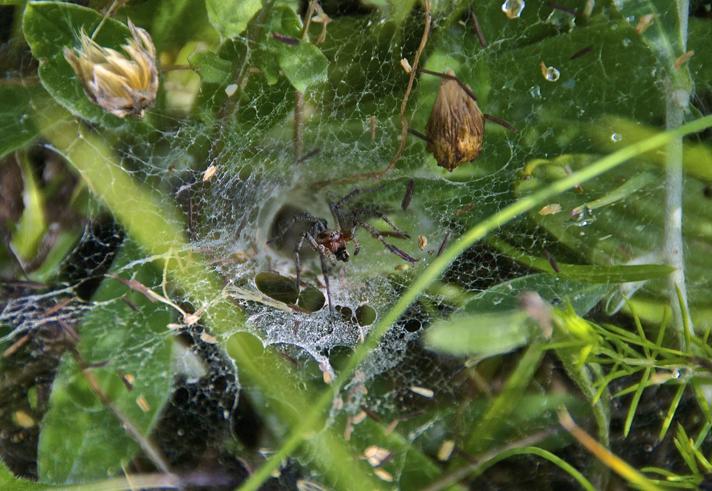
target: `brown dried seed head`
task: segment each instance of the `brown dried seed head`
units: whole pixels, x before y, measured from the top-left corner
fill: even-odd
[[[129,21],[128,26],[132,37],[122,46],[124,53],[100,46],[82,31],[80,35],[81,47],[73,49],[64,47],[64,56],[82,83],[87,96],[95,103],[110,113],[122,118],[128,115],[143,116],[143,111],[154,103],[159,83],[156,62],[156,49],[149,34]]]
[[[474,160],[479,154],[483,145],[484,131],[484,117],[477,104],[459,84],[455,79],[443,78],[441,82],[439,92],[426,127],[426,132],[428,139],[427,149],[433,154],[439,165],[451,171],[460,165]],[[446,74],[455,76],[451,70]]]

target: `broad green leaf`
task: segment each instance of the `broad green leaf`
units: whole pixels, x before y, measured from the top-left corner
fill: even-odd
[[[220,57],[216,53],[210,52],[199,52],[189,56],[189,62],[196,70],[204,83],[208,83],[221,84],[227,81],[232,73],[232,63]]]
[[[492,238],[488,242],[499,250],[510,256],[516,261],[535,269],[571,279],[577,281],[593,283],[620,283],[640,281],[658,278],[664,278],[675,269],[667,265],[659,264],[624,265],[608,266],[568,264],[557,262],[558,274],[549,259],[530,255],[523,251],[513,247],[500,239]]]
[[[171,339],[165,332],[172,315],[163,304],[152,303],[139,292],[131,290],[121,282],[106,278],[94,297],[95,307],[86,315],[77,329],[81,337],[78,350],[88,364],[96,363],[102,367],[90,369],[111,401],[143,435],[148,435],[169,395],[172,380],[171,359]],[[90,388],[74,360],[68,356],[63,360],[53,386],[49,410],[43,420],[38,452],[38,464],[40,479],[52,483],[71,483],[103,478],[122,473],[121,467],[131,460],[138,450],[138,446],[129,436],[113,412],[104,406]],[[144,265],[131,278],[149,286],[160,283],[160,274],[149,265]],[[127,277],[116,268],[142,256],[135,244],[126,243],[123,247],[114,270],[118,275]],[[125,375],[133,376],[133,388],[129,390],[120,379]],[[124,296],[130,303],[122,301]]]
[[[410,13],[416,3],[416,0],[364,0],[364,4],[373,6],[379,8],[385,17],[398,24],[402,23]]]
[[[24,210],[12,236],[12,246],[19,257],[26,261],[31,260],[35,255],[40,242],[45,233],[47,226],[44,211],[44,199],[34,175],[33,169],[24,152],[19,152],[19,163],[21,168],[24,186],[23,195]]]
[[[151,20],[151,24],[145,24],[151,26],[150,32],[159,51],[165,49],[178,47],[198,37],[206,37],[207,33],[205,28],[208,23],[205,0],[161,0],[157,7],[155,2],[129,2],[127,8],[144,9]],[[136,23],[130,12],[126,11],[126,15]],[[217,38],[212,41],[217,43]],[[214,39],[218,37],[213,35]]]
[[[428,347],[435,350],[455,355],[467,355],[485,357],[510,352],[527,343],[530,337],[531,327],[526,314],[521,311],[512,311],[508,312],[480,314],[462,314],[453,316],[448,319],[438,321],[428,328],[425,335],[425,342]]]
[[[308,88],[320,82],[324,82],[327,77],[327,70],[329,63],[327,59],[318,47],[313,44],[305,42],[301,42],[295,46],[285,45],[279,50],[279,65],[285,75],[297,91],[304,92]]]
[[[0,109],[0,145],[0,158],[30,142],[37,136],[38,131],[31,116],[31,108],[33,103],[39,103],[42,91],[39,86],[9,85],[0,85],[0,100],[4,101]]]
[[[659,261],[664,223],[664,189],[661,185],[664,181],[664,171],[653,156],[651,162],[647,157],[608,173],[582,187],[583,192],[569,191],[557,196],[562,212],[543,216],[537,212],[529,213],[531,218],[567,247],[581,256],[586,262],[601,266],[630,265]],[[683,207],[686,216],[683,225],[683,236],[685,243],[686,276],[692,314],[711,304],[707,293],[711,284],[709,274],[709,257],[712,252],[712,210],[703,194],[704,182],[690,175],[684,180]],[[528,163],[516,187],[517,196],[523,196],[558,179],[570,169],[575,171],[584,167],[596,157],[591,155],[563,155],[555,159],[532,161]],[[666,302],[667,283],[664,278],[648,281],[643,292],[646,297]],[[641,135],[634,133],[622,133],[624,140],[630,138],[636,141]],[[709,152],[697,153],[703,156]]]
[[[90,100],[85,93],[80,81],[64,57],[63,51],[65,47],[73,48],[78,46],[78,34],[82,29],[89,34],[93,33],[102,20],[102,15],[91,9],[72,4],[41,1],[29,3],[26,8],[23,19],[23,27],[25,38],[31,49],[33,56],[40,61],[39,74],[41,83],[55,100],[75,115],[106,127],[114,128],[134,122],[131,118],[121,119],[105,111]],[[112,19],[107,19],[94,38],[99,45],[119,50],[130,35],[127,27]]]
[[[472,300],[464,307],[465,311],[471,313],[494,312],[506,312],[518,308],[521,294],[527,292],[536,292],[547,302],[553,305],[570,304],[579,315],[584,315],[589,311],[610,291],[611,287],[606,285],[582,282],[564,278],[559,278],[549,274],[533,274],[502,283],[474,296]]]
[[[709,56],[706,50],[708,40],[712,37],[712,22],[708,19],[704,19],[696,17],[691,17],[689,21],[688,49],[694,51],[695,55],[688,62],[689,68],[693,76],[698,93],[702,89],[709,91],[712,86],[712,56]]]
[[[1,459],[0,461],[0,488],[16,491],[36,491],[48,489],[47,485],[16,477]]]
[[[269,83],[273,85],[276,81],[278,67],[296,90],[303,92],[310,86],[326,80],[329,62],[319,48],[310,42],[301,39],[302,21],[294,10],[284,5],[277,5],[270,10],[270,15],[264,33],[264,45],[256,52],[256,62],[261,68]],[[275,35],[288,36],[294,39],[295,44],[288,44],[274,38]]]
[[[209,20],[215,29],[223,36],[230,38],[238,37],[245,29],[251,18],[259,11],[262,6],[262,0],[205,0]]]

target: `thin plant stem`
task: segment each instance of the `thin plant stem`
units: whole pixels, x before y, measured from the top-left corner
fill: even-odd
[[[480,475],[495,464],[499,462],[515,456],[532,455],[540,457],[556,465],[567,473],[578,482],[581,487],[587,491],[595,491],[596,487],[577,470],[564,460],[552,453],[542,448],[529,446],[519,446],[534,443],[535,438],[530,437],[516,443],[514,448],[510,445],[495,452],[490,452],[475,462],[457,470],[434,483],[423,489],[423,491],[439,491],[447,488],[460,480],[467,478],[471,479]],[[535,435],[535,437],[542,438]]]
[[[683,216],[683,151],[682,136],[670,141],[666,147],[665,214],[664,237],[664,253],[667,263],[676,269],[669,277],[669,295],[678,331],[679,346],[684,348],[686,344],[683,328],[683,312],[688,309],[688,299],[685,275],[683,230],[682,226]],[[666,128],[669,130],[677,128],[682,124],[689,104],[690,92],[690,79],[671,66],[668,70],[666,97]],[[678,45],[680,52],[684,53],[686,48],[689,0],[676,0],[679,24]]]

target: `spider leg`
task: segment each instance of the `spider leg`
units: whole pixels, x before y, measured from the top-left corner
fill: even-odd
[[[339,207],[337,203],[335,203],[329,202],[329,208],[331,213],[334,220],[336,229],[340,230],[342,228],[341,223],[342,222],[341,217],[339,211]]]
[[[298,294],[301,290],[300,288],[301,286],[301,265],[300,252],[306,238],[309,232],[304,232],[295,248],[294,252],[295,256],[296,280],[296,285]]]
[[[415,187],[415,180],[412,178],[407,181],[406,188],[401,204],[401,208],[404,212],[408,208],[411,202],[413,195]]]
[[[294,216],[285,223],[282,227],[279,233],[267,241],[267,244],[271,244],[280,239],[293,227],[295,223],[300,222],[305,222],[315,224],[322,222],[324,222],[324,220],[305,212]]]
[[[320,258],[321,266],[325,284],[326,291],[330,314],[330,315],[333,320],[335,314],[334,307],[332,300],[330,286],[329,278],[327,265],[325,260],[325,256],[320,254]]]
[[[485,119],[501,126],[513,132],[517,132],[517,129],[513,127],[510,123],[503,119],[497,116],[486,114],[484,114]]]
[[[309,233],[305,231],[304,237],[306,237],[314,250],[319,254],[322,272],[323,274],[331,318],[333,319],[334,315],[334,308],[332,300],[329,278],[329,268],[326,260],[327,256],[330,260],[335,261],[335,259],[330,256],[334,256],[325,247],[317,243],[313,236]]]
[[[407,239],[411,237],[409,234],[400,230],[385,214],[378,212],[377,211],[377,215],[387,224],[391,227],[391,229],[398,235],[394,235],[394,237]]]
[[[355,235],[352,235],[352,239],[351,239],[354,244],[354,250],[353,255],[356,256],[360,251],[361,245],[357,238],[356,239]]]
[[[393,245],[386,242],[382,235],[379,231],[369,224],[365,222],[360,222],[358,225],[362,227],[368,231],[373,237],[381,242],[389,251],[398,256],[402,259],[409,262],[413,263],[417,262],[417,260],[402,250]]]

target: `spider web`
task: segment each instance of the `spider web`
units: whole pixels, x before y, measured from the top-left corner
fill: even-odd
[[[398,116],[407,78],[398,61],[413,58],[422,33],[422,12],[418,8],[398,24],[383,11],[367,9],[350,15],[335,15],[321,49],[329,61],[328,80],[310,87],[304,95],[302,155],[313,155],[299,162],[294,151],[294,90],[283,76],[273,84],[260,71],[259,44],[251,38],[236,39],[235,46],[247,45],[257,69],[240,72],[240,98],[228,100],[226,90],[232,81],[208,84],[195,73],[167,72],[162,75],[164,98],[147,120],[157,128],[149,139],[119,130],[115,145],[124,170],[155,193],[179,204],[190,251],[203,255],[225,284],[225,292],[246,314],[246,319],[218,335],[217,346],[225,346],[234,334],[248,331],[267,347],[285,351],[303,365],[316,365],[320,372],[334,373],[334,357],[359,346],[374,322],[363,325],[345,316],[331,317],[327,307],[312,313],[277,306],[256,287],[257,274],[270,271],[294,279],[295,269],[292,248],[266,245],[290,213],[305,212],[331,220],[327,204],[357,187],[370,188],[374,181],[320,185],[358,173],[381,170],[395,154],[401,129]],[[522,168],[533,160],[563,157],[570,170],[636,136],[635,125],[663,126],[665,106],[659,67],[652,52],[635,30],[639,15],[622,20],[615,9],[601,8],[588,25],[577,26],[569,12],[528,4],[519,19],[507,19],[499,5],[477,5],[477,14],[489,46],[479,46],[469,9],[442,4],[434,12],[432,33],[422,62],[436,72],[451,69],[475,91],[482,111],[504,118],[520,131],[513,133],[488,123],[483,151],[478,160],[449,173],[437,167],[421,141],[410,139],[395,169],[382,180],[378,191],[361,195],[355,202],[383,210],[411,239],[386,238],[420,260],[409,266],[361,231],[362,251],[348,263],[335,265],[330,274],[334,304],[353,313],[365,304],[382,316],[436,254],[447,236],[451,239],[524,194]],[[555,256],[559,262],[606,265],[658,261],[662,215],[652,208],[662,195],[661,167],[652,161],[641,161],[584,189],[584,195],[567,194],[559,201],[564,211],[556,215],[533,214],[498,232],[494,237],[534,256]],[[392,327],[347,390],[381,377],[389,379],[388,389],[351,400],[346,409],[354,413],[364,404],[386,414],[413,402],[412,386],[432,388],[438,394],[451,394],[454,364],[422,349],[417,340],[429,323],[456,310],[468,298],[506,281],[532,273],[490,240],[468,250],[428,292]],[[75,301],[47,316],[47,309],[74,295],[100,264],[113,262],[114,252],[103,251],[107,235],[98,233],[96,224],[106,219],[106,210],[93,201],[81,237],[64,264],[81,270],[62,278],[63,285],[37,294],[8,294],[0,314],[6,344],[51,323],[83,324],[88,315],[122,302],[126,289],[107,299]],[[435,77],[420,75],[406,111],[412,128],[424,130],[440,81]],[[689,253],[691,305],[703,309],[710,279],[702,275],[701,256]],[[149,359],[175,334],[167,329],[156,331],[132,351],[109,361],[117,369],[137,352]],[[625,189],[607,203],[588,207],[585,217],[567,215],[574,208],[606,196],[620,184],[640,175],[649,176],[641,186]],[[159,259],[135,252],[110,272],[128,279]],[[303,250],[303,281],[324,291],[318,257]],[[160,294],[164,287],[174,304],[189,305],[188,299],[156,273],[143,285]],[[174,354],[174,366],[184,379],[201,379],[190,367],[197,348]],[[664,285],[643,283],[632,286],[652,298],[661,298]],[[399,207],[407,181],[416,180],[412,203],[406,211]],[[689,246],[697,252],[709,249],[709,237],[700,232]],[[700,195],[703,182],[693,177],[686,182],[690,197]],[[197,48],[186,45],[173,61],[177,64],[187,61]],[[235,372],[224,381],[235,398],[240,388]],[[555,81],[541,73],[540,62],[557,69],[559,76]],[[684,203],[698,213],[692,222],[709,214],[691,201]],[[228,420],[235,400],[218,404]],[[216,117],[223,105],[233,108],[234,117]],[[220,360],[221,373],[235,370],[229,361]],[[100,335],[117,327],[94,325]],[[370,222],[380,230],[388,229],[377,217]],[[209,180],[203,178],[210,165],[217,170]],[[210,309],[210,305],[192,305],[193,310]]]

